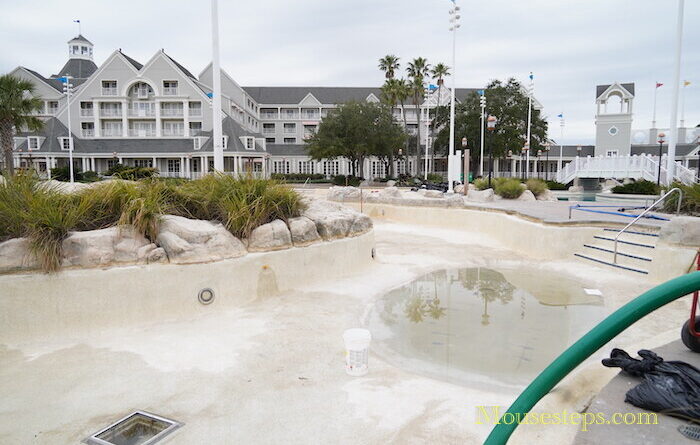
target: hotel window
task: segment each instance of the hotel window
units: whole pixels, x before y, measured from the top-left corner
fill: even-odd
[[[121,103],[111,102],[105,102],[100,104],[100,115],[104,117],[121,117],[122,113],[121,107]]]
[[[48,104],[48,114],[53,115],[55,115],[58,109],[58,105],[59,107],[58,101],[49,101]]]
[[[290,162],[285,160],[276,160],[278,161],[273,161],[272,170],[273,168],[273,173],[287,174],[290,173]]]
[[[296,138],[284,138],[284,143],[287,144],[296,144]]]
[[[118,160],[116,159],[108,159],[107,162],[107,169],[110,169],[114,167],[118,162]]]
[[[317,126],[315,125],[304,125],[304,138],[307,139],[313,136],[317,130]]]
[[[245,140],[245,146],[246,150],[255,150],[255,139],[252,137],[246,137]]]
[[[327,176],[334,176],[339,174],[339,161],[323,161],[322,166],[323,170],[323,174]]]
[[[283,109],[282,112],[284,118],[293,119],[297,118],[298,114],[297,113],[298,110],[296,109]]]
[[[302,110],[303,114],[303,118],[308,119],[318,119],[319,117],[319,110],[317,109],[304,109]]]
[[[294,123],[285,123],[284,126],[284,133],[290,134],[292,133],[296,133],[296,124]]]
[[[116,96],[117,94],[117,81],[102,81],[102,95],[107,96]]]
[[[92,117],[93,115],[93,102],[80,102],[80,116],[83,117]]]
[[[184,123],[175,121],[176,122],[166,121],[162,121],[162,136],[184,136]]]
[[[306,174],[314,174],[314,162],[312,161],[299,161],[298,165],[299,173]]]
[[[28,150],[38,150],[39,148],[39,137],[29,137],[27,138]]]
[[[134,162],[134,167],[152,168],[153,166],[153,160],[151,159],[135,159]]]
[[[618,150],[607,150],[606,153],[606,157],[614,157],[618,156]]]
[[[192,158],[191,161],[191,166],[192,172],[196,173],[200,172],[200,159],[198,158]]]
[[[89,137],[94,137],[94,123],[92,122],[83,122],[81,125],[81,131],[82,137],[91,138]]]
[[[202,114],[202,103],[200,102],[189,102],[189,115],[192,116],[201,116]]]
[[[267,144],[275,144],[276,140],[274,137],[267,137],[269,138],[265,138],[266,145]]]
[[[274,134],[275,132],[275,124],[273,123],[264,123],[263,126],[263,133],[266,134]]]
[[[198,136],[201,134],[202,130],[202,123],[200,122],[191,122],[189,123],[190,135],[191,137]]]
[[[380,161],[372,161],[371,164],[371,173],[373,178],[381,177],[385,176],[386,171],[384,162]]]
[[[161,116],[166,117],[182,117],[184,108],[182,102],[162,102],[161,105]]]
[[[122,122],[102,122],[101,135],[105,137],[122,137]]]
[[[70,139],[67,137],[59,137],[59,140],[61,148],[64,151],[69,151],[70,149]]]
[[[178,82],[176,81],[163,81],[163,94],[166,95],[177,95],[178,93]]]
[[[180,171],[180,160],[178,159],[168,159],[167,162],[167,172],[172,173],[179,173]]]

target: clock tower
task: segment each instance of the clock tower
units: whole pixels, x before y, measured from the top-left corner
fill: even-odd
[[[596,89],[596,101],[597,109],[595,122],[596,126],[595,156],[625,156],[631,154],[631,131],[634,94],[634,83],[621,84],[616,82],[609,85],[598,85]]]

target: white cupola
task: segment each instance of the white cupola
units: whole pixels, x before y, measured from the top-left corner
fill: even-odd
[[[93,60],[93,44],[82,35],[79,35],[68,41],[69,51],[69,59],[76,59]]]

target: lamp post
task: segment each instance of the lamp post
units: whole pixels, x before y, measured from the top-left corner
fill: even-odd
[[[484,146],[484,129],[485,125],[484,121],[485,117],[486,102],[485,91],[481,90],[482,92],[480,98],[480,107],[481,113],[480,117],[481,121],[480,130],[480,164],[479,175],[483,177],[483,168]]]
[[[548,154],[550,150],[550,144],[551,143],[547,142],[544,144],[545,156],[545,181],[548,181],[548,175],[549,167],[548,158]]]
[[[523,168],[523,160],[526,160],[526,162],[529,162],[529,151],[530,147],[528,142],[526,142],[521,150],[520,163],[521,177],[524,182],[525,178],[525,171]]]
[[[464,167],[463,180],[462,182],[464,186],[463,189],[463,194],[467,195],[467,191],[469,182],[469,169],[470,155],[470,151],[467,147],[468,141],[466,137],[463,137],[461,141],[463,155],[464,157]]]
[[[507,155],[507,159],[510,161],[512,158],[513,153],[512,150],[508,150]],[[511,177],[513,177],[512,164],[512,162],[509,162],[510,176]]]
[[[455,0],[453,0],[454,7],[449,10],[450,18],[450,27],[449,29],[452,33],[452,79],[450,114],[449,147],[448,160],[448,192],[453,192],[453,186],[455,166],[455,155],[454,157],[455,149],[454,145],[455,131],[455,91],[456,43],[456,32],[460,25],[458,22],[460,18],[459,13],[460,9]]]
[[[71,76],[66,76],[59,79],[63,82],[63,90],[66,95],[67,105],[67,115],[68,125],[67,132],[68,130],[69,148],[69,161],[70,183],[74,183],[74,177],[73,154],[73,141],[71,129],[71,116],[70,101],[72,92],[73,84],[70,83]]]
[[[488,183],[488,187],[491,188],[492,174],[492,162],[493,140],[493,136],[489,145],[489,170]],[[492,115],[487,118],[487,128],[492,135],[497,122],[497,118]]]
[[[662,158],[662,152],[665,135],[663,132],[662,132],[658,134],[659,152],[658,168],[657,179],[657,186],[660,185],[661,168]]]

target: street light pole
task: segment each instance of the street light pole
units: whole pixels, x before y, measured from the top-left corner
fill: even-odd
[[[485,116],[486,102],[485,91],[481,89],[480,106],[481,111],[480,122],[481,122],[480,129],[480,162],[479,175],[483,177],[483,169],[484,147],[484,133],[485,121],[484,123]]]
[[[70,82],[71,76],[66,76],[62,78],[64,86],[63,90],[66,94],[67,104],[68,133],[69,147],[69,161],[70,183],[74,183],[74,176],[73,153],[73,141],[71,127],[71,115],[70,100],[73,86]]]
[[[657,186],[661,185],[660,184],[661,171],[662,157],[662,149],[664,141],[665,134],[663,132],[658,134],[659,152],[658,168],[657,179]],[[667,171],[667,176],[668,174],[668,169]]]
[[[675,160],[676,146],[678,138],[678,132],[677,117],[679,97],[680,81],[680,72],[683,26],[684,0],[678,0],[678,10],[676,30],[676,44],[674,62],[673,92],[672,101],[670,123],[670,133],[667,156],[667,173],[666,182],[669,186],[673,181],[675,174]]]
[[[223,145],[222,116],[221,103],[221,73],[220,69],[219,32],[218,7],[218,0],[211,0],[212,47],[212,65],[213,87],[212,107],[213,115],[213,146],[214,170],[220,172],[224,172]]]
[[[548,181],[548,173],[549,169],[548,156],[550,148],[550,144],[551,143],[547,142],[544,144],[545,156],[546,160],[545,161],[545,181]]]
[[[559,143],[560,150],[558,163],[557,168],[557,172],[560,172],[562,168],[563,162],[563,139],[565,122],[564,120],[563,113],[559,115],[561,116],[560,123],[560,145]]]
[[[449,11],[450,17],[450,27],[449,29],[452,33],[453,40],[452,43],[452,84],[451,93],[450,116],[449,146],[448,161],[448,192],[453,192],[453,187],[455,166],[454,165],[455,161],[454,157],[455,149],[454,145],[455,131],[455,105],[456,51],[456,32],[460,25],[458,21],[460,17],[459,13],[460,9],[455,0],[453,0],[454,7]]]
[[[466,137],[463,137],[461,141],[462,146],[462,150],[464,157],[464,177],[462,182],[463,184],[463,193],[465,196],[468,192],[469,180],[469,173],[470,151],[467,147],[468,141]]]
[[[493,140],[492,136],[489,146],[489,166],[488,183],[488,187],[491,188],[492,176],[492,160]],[[497,117],[490,115],[487,120],[487,128],[489,131],[489,133],[493,135],[497,121]]]
[[[532,99],[532,95],[534,88],[534,76],[531,71],[529,76],[530,80],[530,84],[528,90],[528,105],[527,128],[527,132],[526,143],[528,147],[531,145],[531,135]],[[526,176],[529,177],[529,149],[527,152],[526,172]]]

